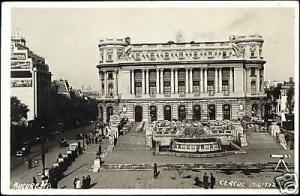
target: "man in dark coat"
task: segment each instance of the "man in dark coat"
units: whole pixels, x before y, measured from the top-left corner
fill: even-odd
[[[211,172],[210,174],[210,188],[213,189],[215,184],[215,178]]]
[[[155,178],[158,177],[158,176],[160,172],[160,171],[157,170],[157,165],[158,164],[154,163],[154,173],[153,174]]]
[[[90,188],[91,182],[91,178],[89,174],[86,179],[87,183],[87,188]]]
[[[205,172],[203,176],[203,180],[204,188],[207,189],[208,189],[209,185],[207,173]]]
[[[82,189],[87,189],[87,180],[84,175],[82,178]]]

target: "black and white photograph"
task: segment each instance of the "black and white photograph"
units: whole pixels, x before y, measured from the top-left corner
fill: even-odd
[[[1,194],[28,195],[44,194],[57,195],[164,194],[204,195],[215,194],[299,194],[299,3],[295,1],[188,1],[100,2],[21,2],[3,2],[1,7]]]

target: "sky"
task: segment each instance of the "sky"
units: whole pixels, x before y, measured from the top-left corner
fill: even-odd
[[[295,66],[294,37],[295,14],[293,8],[273,8],[12,8],[11,19],[12,32],[17,32],[27,40],[27,46],[37,54],[44,57],[53,75],[52,79],[67,79],[73,88],[89,87],[98,91],[98,72],[96,67],[99,57],[98,44],[100,39],[107,38],[120,38],[131,37],[131,43],[150,42],[167,42],[171,40],[176,40],[176,35],[183,34],[183,41],[227,41],[230,35],[241,35],[258,34],[262,35],[264,40],[263,51],[264,60],[266,60],[265,69],[265,80],[287,80],[294,74]]]

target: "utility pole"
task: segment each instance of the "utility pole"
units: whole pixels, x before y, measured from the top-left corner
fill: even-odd
[[[85,139],[84,127],[84,125],[82,129],[83,141],[83,151],[85,151],[85,143],[84,139]]]
[[[42,175],[45,175],[45,135],[44,130],[45,130],[44,128],[46,127],[42,126],[41,127],[42,142],[41,144],[42,150]]]

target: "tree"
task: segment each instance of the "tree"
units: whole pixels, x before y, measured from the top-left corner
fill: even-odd
[[[21,102],[17,97],[13,96],[11,98],[11,124],[20,124],[21,120],[27,119],[27,112],[29,111],[28,106]]]
[[[286,106],[289,111],[290,115],[293,111],[294,109],[294,89],[295,88],[291,87],[287,90],[287,99]]]

